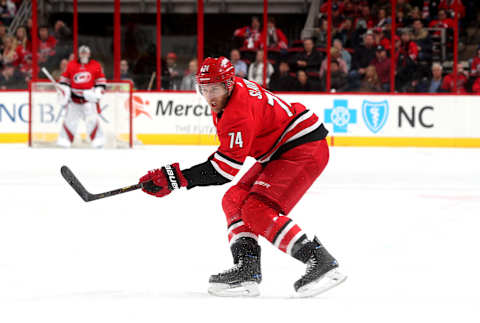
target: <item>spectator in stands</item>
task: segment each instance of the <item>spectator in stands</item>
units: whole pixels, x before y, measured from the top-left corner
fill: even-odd
[[[54,36],[57,40],[59,44],[63,44],[67,43],[67,44],[71,43],[72,32],[69,27],[68,28],[62,20],[58,20],[55,22],[54,29]]]
[[[16,50],[17,56],[17,60],[16,64],[22,72],[26,73],[30,72],[31,68],[32,68],[31,64],[32,56],[31,42],[28,38],[27,31],[26,27],[20,26],[15,33],[17,42],[17,46]]]
[[[355,31],[353,27],[353,18],[351,17],[347,17],[340,25],[336,31],[335,36],[336,37],[340,39],[345,46],[346,47],[353,47],[352,41],[353,41],[355,35]]]
[[[480,94],[480,77],[477,77],[477,78],[474,83],[472,89],[473,93],[475,93]]]
[[[0,53],[2,53],[4,49],[4,45],[3,40],[4,38],[7,34],[7,29],[5,25],[1,24],[0,25]]]
[[[408,16],[409,20],[414,21],[417,19],[423,19],[422,16],[422,12],[418,6],[415,6],[412,11],[411,10]]]
[[[315,40],[315,47],[321,48],[325,48],[326,46],[328,31],[328,22],[325,18],[320,20],[320,25],[319,27],[314,29],[313,37]]]
[[[345,73],[346,74],[348,74],[348,68],[346,63],[341,57],[340,53],[337,48],[333,47],[330,50],[331,57],[331,61],[335,60],[339,67],[341,71]],[[324,77],[327,70],[327,65],[328,57],[326,57],[322,62],[321,67],[319,73],[319,77],[322,78]]]
[[[377,92],[381,91],[380,82],[378,78],[378,77],[375,66],[371,65],[365,69],[365,73],[364,77],[361,82],[360,86],[359,91],[364,92]]]
[[[15,15],[16,11],[16,7],[14,3],[10,0],[0,0],[0,22],[5,25],[9,26]]]
[[[408,21],[405,16],[405,12],[401,10],[400,10],[396,12],[396,27],[399,28],[403,28],[408,26]]]
[[[26,88],[25,76],[12,65],[14,64],[6,64],[4,68],[0,73],[0,89],[19,89]]]
[[[318,72],[322,60],[320,53],[315,50],[313,40],[311,39],[306,39],[303,41],[304,45],[304,51],[296,55],[294,64],[297,70],[304,70],[307,72]]]
[[[368,67],[370,63],[376,56],[376,49],[374,39],[372,33],[366,33],[364,36],[363,44],[357,47],[353,53],[352,62],[352,69],[350,73],[350,79],[352,83],[352,87],[355,88],[359,86],[360,79],[362,79],[366,72],[366,68]]]
[[[250,65],[248,69],[248,79],[254,81],[263,86],[267,88],[269,88],[270,78],[274,71],[274,69],[272,65],[267,61],[267,63],[266,86],[263,83],[263,70],[264,66],[263,64],[264,54],[263,50],[258,50],[256,53],[256,60],[252,63]]]
[[[270,88],[274,91],[293,91],[295,84],[295,78],[290,75],[290,68],[288,62],[282,60],[279,65],[277,70],[272,74],[270,84]]]
[[[452,18],[453,17],[456,9],[459,15],[459,19],[464,18],[466,13],[465,11],[465,7],[462,2],[461,0],[441,0],[438,6],[439,9],[443,9],[449,12]]]
[[[180,90],[187,91],[191,91],[195,90],[195,86],[196,78],[195,78],[198,68],[198,64],[197,59],[193,59],[189,61],[188,68],[188,74],[186,74],[183,78],[181,83]]]
[[[243,78],[247,77],[247,64],[243,61],[241,60],[240,51],[236,49],[232,49],[230,53],[230,60],[232,64],[235,68],[235,75]]]
[[[239,38],[244,41],[242,46],[250,49],[259,49],[261,42],[260,21],[258,17],[254,16],[251,19],[251,26],[246,26],[242,28],[236,29],[234,32],[234,36]]]
[[[457,66],[457,86],[455,90],[455,86],[454,81],[455,77],[453,71],[449,74],[444,77],[441,88],[443,90],[446,92],[453,93],[458,93],[462,94],[467,93],[466,88],[466,84],[468,80],[468,72],[464,70],[463,66],[460,62]]]
[[[411,39],[411,35],[410,31],[402,31],[402,33],[400,42],[396,41],[397,51],[397,69],[396,82],[397,90],[404,91],[411,81],[418,77],[417,65],[418,49],[417,45]]]
[[[335,59],[332,59],[330,67],[331,76],[330,83],[330,91],[341,92],[347,90],[348,84],[347,73],[344,72],[340,66],[339,62]],[[323,89],[327,90],[326,83],[327,76],[325,72],[325,75],[321,79]]]
[[[382,90],[386,91],[390,91],[390,76],[391,60],[388,59],[386,50],[382,45],[378,45],[376,49],[376,57],[371,61],[370,65],[374,66],[381,86]]]
[[[359,9],[357,3],[355,3],[351,0],[345,0],[343,3],[343,7],[342,12],[345,17],[355,17],[359,15]]]
[[[442,84],[442,74],[443,68],[441,64],[436,62],[434,62],[431,69],[432,76],[430,79],[426,79],[426,78],[420,82],[419,83],[416,88],[416,92],[427,93],[435,93],[444,92],[441,88]]]
[[[72,31],[65,24],[62,20],[56,20],[54,27],[54,31],[53,35],[57,41],[56,48],[56,56],[57,60],[62,60],[60,59],[66,58],[71,50],[72,44]]]
[[[333,34],[335,32],[335,28],[341,25],[341,24],[345,19],[344,15],[342,13],[343,4],[339,3],[334,3],[332,6],[332,30]]]
[[[359,30],[367,30],[374,27],[374,21],[371,15],[370,8],[368,5],[364,5],[361,10],[361,16],[359,16],[356,20],[354,24],[355,29]]]
[[[428,32],[424,27],[422,21],[419,19],[415,19],[413,23],[413,31],[411,35],[411,38],[417,45],[419,53],[419,60],[430,60],[432,55],[433,44]]]
[[[16,51],[17,47],[17,41],[15,37],[7,34],[3,39],[4,49],[1,55],[1,60],[3,65],[12,64],[18,64],[18,56]]]
[[[56,80],[58,81],[59,80],[61,75],[65,72],[69,61],[66,59],[62,59],[60,62],[59,67],[52,72],[52,77]]]
[[[128,61],[126,59],[122,59],[120,62],[120,78],[121,80],[130,81],[133,83],[134,83],[132,74],[130,73],[130,69]],[[66,60],[67,59],[63,59],[62,61]]]
[[[412,36],[412,40],[418,42],[416,41],[421,41],[425,40],[428,36],[428,32],[424,27],[421,19],[416,19],[413,21],[412,28],[413,26]]]
[[[48,27],[44,25],[39,28],[39,42],[38,46],[39,56],[39,63],[47,66],[47,68],[53,68],[52,64],[53,62],[49,59],[55,55],[55,49],[57,41],[53,36],[49,34]]]
[[[391,17],[387,16],[387,12],[385,8],[380,8],[378,12],[378,18],[377,16],[378,21],[376,25],[375,24],[375,28],[381,28],[381,30],[385,29],[387,26],[391,24]]]
[[[476,54],[476,56],[472,59],[471,68],[471,76],[478,77],[480,77],[480,45],[477,49]]]
[[[21,26],[19,27],[18,27],[15,33],[16,38],[19,45],[21,45],[26,49],[30,50],[31,52],[31,42],[28,38],[27,30],[25,26]]]
[[[352,58],[350,53],[346,50],[343,48],[343,44],[341,40],[339,39],[334,39],[333,43],[333,47],[337,49],[340,53],[341,57],[345,62],[347,66],[347,70],[350,71],[351,67],[351,62]]]
[[[388,52],[391,48],[391,43],[390,39],[384,34],[388,34],[388,32],[384,32],[381,28],[375,28],[373,32],[374,40],[374,42],[377,47],[379,45],[383,46]]]
[[[372,8],[371,8],[373,12],[377,12],[381,9],[384,8],[388,10],[386,11],[390,11],[391,9],[391,0],[389,0],[363,1],[364,0],[358,1],[358,0],[355,2],[360,2],[361,7],[365,6],[366,5],[372,5]]]
[[[413,9],[413,8],[409,3],[407,0],[397,0],[397,4],[396,9],[397,7],[397,12],[400,11],[401,11],[406,15],[404,16],[408,16]]]
[[[434,28],[454,28],[454,23],[453,19],[447,17],[446,10],[442,9],[438,11],[438,19],[434,20],[430,22],[429,27]]]
[[[314,87],[308,77],[307,73],[303,70],[299,70],[297,73],[297,79],[294,85],[294,90],[300,92],[311,91],[315,90]]]
[[[176,64],[177,56],[174,52],[167,53],[166,62],[168,74],[168,89],[173,90],[178,90],[180,86],[181,78],[181,73]]]
[[[269,49],[273,49],[286,50],[288,47],[288,42],[287,38],[283,32],[278,28],[276,27],[275,23],[275,19],[274,17],[270,17],[268,18],[267,29],[267,46]]]

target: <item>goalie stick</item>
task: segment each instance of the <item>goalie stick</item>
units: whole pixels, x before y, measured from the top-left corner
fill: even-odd
[[[60,87],[53,77],[48,71],[45,67],[42,67],[41,71],[43,72],[54,86],[57,91],[64,95],[66,95],[65,94],[64,90]]]
[[[121,188],[101,193],[95,194],[89,193],[73,173],[67,166],[61,166],[61,173],[63,177],[67,182],[80,196],[85,202],[88,202],[128,192],[139,189],[143,187],[143,183],[141,183]]]

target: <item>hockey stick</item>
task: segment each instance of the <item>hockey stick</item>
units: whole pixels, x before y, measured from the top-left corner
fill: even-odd
[[[155,80],[156,72],[153,72],[151,76],[151,78],[148,85],[148,90],[150,91],[152,89],[154,78]]]
[[[80,196],[85,202],[88,202],[120,194],[139,189],[143,187],[143,183],[141,183],[121,188],[101,193],[95,194],[88,192],[76,177],[70,169],[66,166],[61,166],[61,173],[63,177],[67,182]]]
[[[42,67],[41,71],[43,72],[54,86],[57,91],[64,95],[65,95],[64,90],[61,88],[53,77],[45,67]]]

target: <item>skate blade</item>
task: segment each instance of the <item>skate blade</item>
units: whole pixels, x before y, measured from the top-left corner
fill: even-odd
[[[209,290],[208,288],[208,293],[215,296],[226,297],[252,297],[259,296],[260,294],[258,286],[258,283],[254,282],[245,282],[235,286],[232,286],[228,284],[214,283],[210,283]]]
[[[341,273],[336,269],[333,269],[326,273],[318,279],[306,285],[301,287],[297,292],[296,296],[302,298],[311,297],[316,296],[331,289],[345,281],[347,278],[347,276]]]

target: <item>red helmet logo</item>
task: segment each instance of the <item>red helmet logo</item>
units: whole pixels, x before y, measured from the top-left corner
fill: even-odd
[[[216,58],[208,57],[203,62],[197,75],[197,80],[198,84],[220,83],[224,83],[227,90],[229,91],[233,88],[234,84],[235,68],[227,58],[223,57]]]

